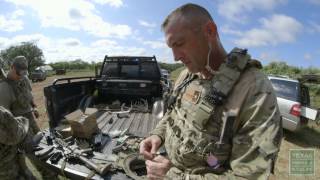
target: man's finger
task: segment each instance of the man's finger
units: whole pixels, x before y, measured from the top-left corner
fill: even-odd
[[[140,144],[139,150],[141,155],[142,153],[143,155],[143,153],[146,149],[146,145],[144,141],[143,140]]]
[[[151,145],[147,143],[151,143],[149,142],[148,142],[144,140],[144,142],[143,140],[140,144],[140,149],[139,147],[140,154],[141,154],[143,155],[145,159],[151,160],[153,157],[152,153],[150,151],[151,147],[150,147]]]
[[[157,151],[158,147],[154,144],[153,143],[151,150],[151,154],[155,154]]]
[[[152,160],[153,159],[153,155],[150,153],[146,151],[143,151],[139,153],[141,154],[145,157],[143,158],[147,160]]]
[[[165,174],[163,174],[163,170],[160,168],[159,168],[161,164],[159,163],[154,162],[149,160],[146,161],[146,165],[148,177],[149,179],[149,176],[152,180],[152,178],[163,179],[163,178]]]
[[[161,164],[157,162],[155,162],[151,160],[146,160],[146,165],[149,169],[149,170],[153,172],[153,171],[158,172],[159,171],[159,167]]]
[[[155,162],[166,162],[169,160],[167,158],[161,155],[158,155],[154,157],[153,160]]]

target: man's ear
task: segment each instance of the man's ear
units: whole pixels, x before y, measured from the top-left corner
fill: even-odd
[[[217,28],[214,22],[212,21],[208,21],[206,24],[205,28],[207,36],[209,37],[207,38],[216,38],[217,36]]]

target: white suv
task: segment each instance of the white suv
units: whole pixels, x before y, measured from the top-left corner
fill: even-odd
[[[297,80],[285,77],[269,76],[268,77],[272,84],[274,89],[277,96],[277,100],[283,123],[283,128],[292,131],[297,131],[303,126],[307,125],[308,119],[302,116],[301,115],[301,107],[303,106],[307,107],[310,105],[310,101],[309,92],[308,88],[301,83]]]

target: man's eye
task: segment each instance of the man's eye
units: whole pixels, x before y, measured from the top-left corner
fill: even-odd
[[[176,47],[179,47],[183,45],[183,42],[177,42],[173,45]]]

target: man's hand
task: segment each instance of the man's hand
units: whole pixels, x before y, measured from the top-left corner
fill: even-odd
[[[160,137],[156,135],[153,135],[143,140],[140,144],[140,154],[142,154],[146,160],[152,160],[154,158],[154,154],[156,154],[156,152],[159,148],[161,144],[161,139]]]
[[[42,132],[38,132],[38,133],[34,135],[29,131],[23,141],[19,144],[19,148],[24,150],[25,152],[29,154],[33,154],[34,152],[34,148],[38,146],[38,145],[42,139],[44,135]]]
[[[158,155],[152,160],[146,160],[147,175],[148,179],[153,180],[165,179],[164,178],[167,172],[171,167],[172,165],[170,160],[164,157],[165,156]]]

